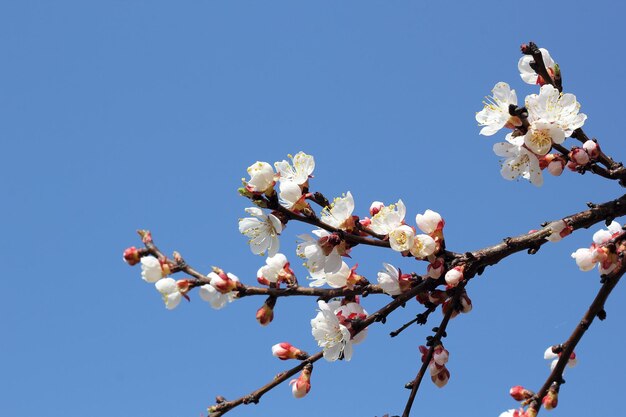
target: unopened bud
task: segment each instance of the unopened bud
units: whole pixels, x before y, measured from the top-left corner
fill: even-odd
[[[447,284],[451,287],[454,287],[458,285],[463,279],[464,266],[457,266],[450,270],[445,274],[445,280]]]
[[[435,279],[439,278],[442,274],[444,270],[444,263],[443,258],[437,258],[427,266],[427,276],[431,278]]]
[[[472,309],[473,308],[471,299],[468,296],[466,292],[465,292],[461,295],[460,300],[461,312],[464,313],[469,313]]]
[[[517,401],[522,401],[531,398],[534,394],[533,392],[521,386],[515,386],[510,389],[509,394]]]
[[[234,290],[238,287],[239,283],[238,279],[234,275],[230,273],[226,273],[221,269],[217,267],[213,267],[213,271],[208,275],[211,279],[210,284],[221,293],[226,294]]]
[[[558,404],[558,392],[552,387],[551,387],[546,395],[546,396],[543,397],[542,402],[543,407],[547,410],[550,410],[556,408]]]
[[[586,151],[589,156],[591,160],[593,160],[597,159],[600,154],[600,148],[596,141],[591,140],[587,140],[583,145],[583,149]]]
[[[295,398],[302,398],[307,395],[310,390],[311,386],[310,382],[312,367],[309,365],[305,366],[300,375],[299,378],[291,380],[289,384],[292,386],[292,393]]]
[[[273,302],[268,300],[264,303],[262,307],[258,309],[256,315],[256,319],[260,325],[265,326],[269,324],[273,320],[274,316],[273,308],[275,303],[275,299]]]
[[[442,370],[438,373],[435,375],[431,375],[431,379],[435,384],[437,387],[441,388],[445,386],[448,382],[450,377],[450,373],[448,369],[444,366]]]
[[[578,147],[574,147],[570,152],[568,156],[569,156],[570,161],[572,161],[578,165],[585,165],[590,162],[589,154],[583,149]]]
[[[377,214],[384,206],[385,208],[384,203],[383,203],[379,201],[374,201],[371,205],[369,209],[369,212],[371,216],[373,216]]]
[[[303,359],[307,356],[304,352],[287,342],[283,342],[272,346],[272,354],[281,360],[296,359]]]
[[[136,247],[133,246],[126,249],[123,254],[123,258],[126,263],[131,266],[135,265],[140,262],[141,257],[140,256],[139,252]]]

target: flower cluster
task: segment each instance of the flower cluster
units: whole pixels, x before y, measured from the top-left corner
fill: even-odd
[[[440,344],[433,348],[433,353],[430,361],[428,367],[433,383],[440,388],[446,385],[450,377],[450,373],[445,364],[448,362],[449,352]],[[419,349],[422,355],[421,359],[422,363],[425,362],[429,349],[425,346],[419,346]]]
[[[321,300],[318,303],[319,311],[315,318],[311,320],[312,334],[316,340],[319,346],[323,348],[323,355],[326,360],[331,362],[340,359],[350,360],[352,355],[352,343],[357,344],[362,342],[365,338],[367,334],[367,329],[357,331],[353,326],[367,317],[367,313],[358,302],[345,301],[332,301],[328,303]]]
[[[373,202],[370,208],[371,218],[365,218],[361,221],[361,225],[368,228],[373,232],[387,238],[392,249],[407,255],[411,255],[418,259],[426,259],[440,250],[443,240],[442,231],[445,223],[440,214],[428,209],[424,214],[416,214],[416,224],[423,234],[416,234],[415,228],[405,223],[406,208],[401,199],[395,204],[387,206],[380,202]]]
[[[528,95],[525,99],[525,107],[519,108],[516,93],[506,82],[500,82],[495,85],[482,110],[476,114],[476,119],[482,128],[479,134],[491,136],[503,128],[513,129],[505,138],[506,142],[495,143],[493,149],[496,154],[504,159],[500,174],[506,179],[511,180],[521,177],[528,180],[537,187],[543,184],[542,170],[547,168],[552,175],[560,175],[566,163],[566,156],[569,160],[568,167],[575,170],[580,166],[586,165],[592,158],[592,153],[596,158],[600,151],[595,142],[590,141],[586,148],[575,148],[567,155],[549,154],[554,145],[559,145],[577,129],[583,126],[587,115],[579,113],[580,105],[573,94],[563,94],[551,84],[546,84],[545,80],[535,72],[533,57],[525,54],[518,63],[521,77],[527,83],[541,85],[539,94]],[[547,50],[541,49],[543,61],[552,77],[558,75],[558,66],[550,56]]]
[[[263,195],[273,199],[276,193],[274,188],[277,181],[280,181],[278,198],[281,206],[296,213],[310,207],[305,199],[309,196],[308,191],[308,181],[315,167],[314,157],[300,152],[291,158],[291,164],[285,160],[275,163],[276,173],[269,163],[258,161],[246,169],[250,176],[250,180],[243,179],[244,187],[241,192],[247,196],[252,197],[253,201]],[[272,213],[265,215],[257,206],[245,210],[254,217],[248,217],[239,220],[239,231],[248,237],[250,246],[253,253],[263,255],[267,252],[270,257],[278,253],[279,245],[278,235],[282,232],[283,226],[278,217]]]
[[[622,261],[620,255],[626,252],[626,239],[624,239],[624,232],[619,223],[613,221],[606,229],[602,229],[596,232],[593,236],[593,244],[588,248],[578,248],[572,255],[581,271],[591,271],[598,263],[598,268],[601,275],[609,274],[619,266]]]

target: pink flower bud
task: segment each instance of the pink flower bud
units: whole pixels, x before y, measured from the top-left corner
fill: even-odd
[[[383,203],[379,201],[374,201],[371,205],[369,209],[369,212],[371,216],[373,216],[377,214],[383,207],[385,207]]]
[[[261,308],[259,308],[256,314],[256,319],[261,326],[267,326],[273,320],[274,314],[273,310],[273,306],[268,305],[266,301]]]
[[[445,280],[447,284],[451,287],[454,287],[458,285],[463,279],[463,275],[464,267],[462,266],[457,266],[450,270],[445,274]]]
[[[131,266],[135,265],[140,262],[141,256],[140,258],[139,252],[134,246],[126,249],[123,254],[123,258],[126,263]]]
[[[427,273],[428,277],[435,279],[439,278],[442,274],[444,270],[444,263],[443,258],[437,258],[427,266]]]
[[[445,365],[448,361],[449,356],[449,352],[441,345],[439,345],[434,348],[433,353],[433,358],[434,362],[438,365]]]
[[[236,289],[239,284],[238,279],[232,279],[237,277],[230,273],[225,273],[221,268],[214,267],[212,272],[208,275],[211,279],[210,284],[216,289],[220,292],[224,294],[228,293]]]
[[[511,388],[509,392],[512,397],[517,401],[522,401],[531,398],[534,394],[533,392],[521,386],[515,386]]]
[[[281,360],[296,359],[300,359],[304,352],[287,342],[283,342],[272,346],[272,354]]]
[[[444,366],[442,370],[437,374],[431,376],[431,380],[434,382],[437,387],[441,388],[445,386],[448,382],[450,377],[450,373],[448,369]]]
[[[547,396],[544,396],[542,400],[542,404],[546,410],[550,410],[556,408],[558,404],[558,392],[551,388],[550,389],[546,395]]]
[[[598,144],[595,141],[591,140],[587,140],[583,145],[583,149],[586,151],[589,156],[591,160],[593,160],[597,159],[600,154],[600,148]]]
[[[361,219],[360,218],[359,223],[364,227],[369,227],[371,224],[372,223],[370,218],[366,217],[365,217]]]
[[[548,163],[547,168],[549,173],[554,176],[560,176],[562,173],[566,164],[566,162],[564,158],[560,156],[555,156],[555,157],[552,161]]]
[[[570,152],[568,156],[569,156],[570,161],[572,161],[578,165],[585,165],[590,162],[589,154],[583,149],[578,147],[574,147]]]
[[[291,380],[289,384],[292,386],[292,393],[295,398],[302,398],[307,395],[310,390],[311,386],[310,382],[311,372],[311,367],[305,367],[300,374],[299,378]]]

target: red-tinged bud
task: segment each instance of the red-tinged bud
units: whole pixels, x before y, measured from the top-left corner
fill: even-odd
[[[562,173],[566,164],[566,163],[565,159],[560,156],[556,156],[547,166],[547,169],[550,174],[554,176],[560,176]]]
[[[221,269],[217,267],[213,267],[213,272],[209,276],[211,279],[210,284],[221,293],[226,294],[238,288],[239,282],[231,278],[232,273],[227,274]]]
[[[569,170],[573,172],[577,172],[577,169],[578,165],[575,161],[571,161],[571,159],[566,165]]]
[[[558,404],[558,393],[555,389],[551,387],[547,394],[543,397],[542,402],[543,407],[547,410],[550,410],[556,408]]]
[[[131,266],[135,265],[140,262],[141,257],[137,248],[133,246],[126,249],[123,254],[123,258],[126,263]]]
[[[310,390],[311,386],[310,382],[312,367],[311,365],[307,365],[302,371],[299,378],[291,380],[289,384],[292,386],[292,393],[295,398],[302,398],[307,395]]]
[[[266,326],[274,319],[273,304],[276,302],[272,303],[271,307],[266,301],[261,308],[258,309],[256,315],[256,319],[261,326]]]
[[[588,153],[590,160],[594,160],[598,158],[600,154],[600,148],[596,141],[591,140],[587,140],[583,145],[583,149]]]
[[[451,287],[455,287],[462,281],[464,277],[463,272],[464,274],[464,265],[460,265],[462,266],[457,266],[449,270],[445,275],[445,280],[447,284]]]
[[[385,207],[383,203],[379,201],[376,201],[372,203],[369,210],[370,215],[373,216],[377,214],[383,207]]]
[[[521,53],[527,55],[532,53],[530,45],[526,44],[522,44],[520,47]]]
[[[445,365],[448,361],[449,356],[449,352],[442,346],[444,345],[437,345],[433,350],[433,361],[438,365]]]
[[[444,270],[444,262],[443,258],[437,258],[427,266],[427,273],[428,277],[435,279],[438,279],[442,274]]]
[[[448,382],[450,377],[450,373],[448,369],[444,366],[442,370],[438,373],[435,375],[431,375],[431,379],[435,384],[437,387],[441,388],[445,386]]]
[[[358,266],[358,264],[356,264],[351,268],[349,276],[347,277],[346,284],[348,288],[352,288],[358,283],[363,281],[364,277],[356,273],[356,270]]]
[[[181,294],[184,294],[188,292],[191,288],[192,281],[185,279],[180,280],[176,281],[176,283],[178,290]]]
[[[527,411],[519,415],[521,416],[518,417],[536,417],[537,415],[537,410],[531,407],[529,407]]]
[[[304,352],[287,342],[283,342],[272,346],[272,354],[281,360],[296,359],[305,359],[308,355]]]
[[[410,290],[412,285],[413,278],[411,274],[402,274],[400,270],[399,269],[399,274],[398,283],[399,287],[402,292],[406,292]]]
[[[367,217],[363,217],[365,218],[360,219],[359,222],[361,225],[362,226],[368,228],[371,224],[371,219]]]
[[[586,165],[590,160],[589,154],[583,149],[578,147],[573,147],[568,156],[570,160],[578,165]]]
[[[521,386],[515,386],[511,388],[509,392],[512,397],[517,401],[522,401],[531,398],[534,394],[533,392]]]

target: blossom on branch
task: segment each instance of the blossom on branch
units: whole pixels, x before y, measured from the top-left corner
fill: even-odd
[[[274,214],[264,215],[262,210],[257,207],[245,208],[245,211],[255,217],[239,219],[239,231],[250,239],[248,242],[253,253],[259,255],[263,255],[267,250],[268,256],[273,256],[278,252],[279,246],[279,241],[278,236],[282,231],[282,223]]]
[[[262,193],[271,194],[273,191],[273,187],[275,183],[275,174],[270,163],[258,161],[246,169],[251,178],[244,184],[247,190],[253,193],[262,194]]]
[[[286,160],[281,161],[274,164],[280,178],[281,182],[285,181],[292,182],[298,185],[302,185],[306,184],[315,167],[314,157],[301,151],[294,156],[288,155],[292,160],[293,166]]]
[[[515,90],[512,90],[508,84],[504,82],[498,82],[492,90],[492,96],[486,97],[483,110],[476,113],[476,121],[483,127],[479,133],[486,136],[491,136],[504,127],[512,129],[522,124],[521,120],[516,116],[512,116],[509,111],[510,106],[517,106],[517,98]]]
[[[352,215],[355,206],[354,203],[354,199],[349,191],[342,197],[336,198],[330,206],[323,209],[321,213],[321,221],[324,223],[337,229],[348,230],[352,230],[355,224]]]
[[[167,310],[172,310],[178,306],[183,296],[189,298],[185,295],[189,290],[189,281],[183,280],[176,281],[172,278],[164,278],[155,283],[156,288],[161,294]]]
[[[520,136],[514,137],[511,133],[506,136],[507,142],[502,142],[494,144],[493,149],[496,155],[506,158],[502,164],[501,175],[508,180],[513,180],[519,177],[529,180],[534,186],[541,186],[543,183],[543,179],[537,156],[532,152],[524,147],[524,137]]]
[[[529,84],[538,84],[542,86],[545,84],[545,80],[535,72],[531,65],[534,61],[532,55],[523,55],[518,62],[518,68],[520,72],[520,75],[523,81]],[[552,58],[547,50],[543,48],[540,48],[541,55],[546,68],[551,77],[554,77],[558,70],[558,66]]]
[[[410,289],[411,283],[411,274],[402,274],[401,271],[392,265],[387,263],[383,263],[384,270],[378,272],[378,276],[377,279],[380,286],[385,293],[393,296],[398,295]]]
[[[550,369],[553,370],[557,364],[559,359],[561,355],[561,352],[557,353],[554,352],[554,348],[551,346],[546,349],[544,353],[544,359],[551,360]],[[578,362],[575,352],[572,352],[568,360],[567,365],[568,367],[572,367],[576,366]]]
[[[292,395],[296,398],[302,398],[307,395],[310,390],[311,386],[310,382],[311,374],[312,369],[310,365],[304,367],[299,377],[299,378],[291,380],[289,383],[292,387]]]
[[[318,301],[319,311],[315,318],[311,320],[312,334],[316,340],[319,346],[323,348],[323,355],[326,360],[331,362],[341,358],[350,361],[352,354],[352,343],[359,343],[365,338],[366,330],[363,330],[357,334],[352,335],[352,323],[364,319],[367,314],[365,311],[358,303],[350,302],[343,304],[337,301],[333,301],[329,303],[321,300]]]
[[[285,255],[281,253],[278,253],[273,256],[266,259],[266,265],[260,267],[257,273],[257,280],[261,285],[279,284],[286,281],[289,285],[295,282],[294,271],[290,268],[290,264]]]
[[[308,235],[299,235],[298,237],[303,240],[296,248],[296,252],[299,257],[306,260],[305,266],[312,275],[322,270],[325,274],[338,272],[342,265],[341,255],[347,255],[348,250],[343,242],[336,234],[332,234],[325,230],[321,229],[316,229],[311,232],[320,239],[317,240]]]
[[[392,204],[388,206],[384,206],[383,203],[378,202],[374,202],[370,208],[370,212],[372,215],[370,229],[376,233],[382,235],[387,235],[399,227],[404,224],[404,220],[406,213],[406,208],[401,199],[396,204]]]
[[[533,94],[527,96],[525,104],[529,114],[529,122],[540,121],[555,125],[563,130],[566,137],[571,136],[574,130],[583,126],[587,116],[579,112],[581,105],[578,103],[574,94],[567,93],[565,94],[561,93],[551,85],[547,84],[541,87],[539,95]]]
[[[165,276],[169,275],[170,271],[169,267],[167,263],[163,263],[154,256],[149,255],[142,257],[140,261],[142,270],[141,274],[144,281],[151,283],[155,283]]]

